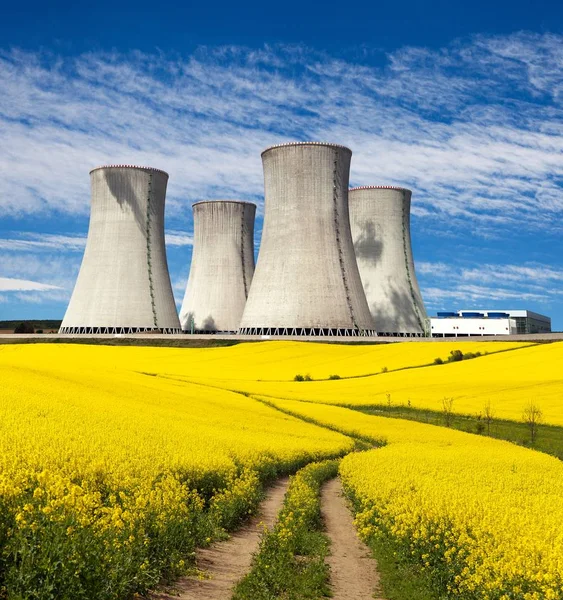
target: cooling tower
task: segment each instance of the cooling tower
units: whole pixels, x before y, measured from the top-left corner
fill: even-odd
[[[380,186],[367,186],[351,189],[349,193],[349,202],[351,229],[358,266],[366,295],[379,335],[394,335],[419,336],[424,334],[426,313],[415,273],[410,234],[410,215],[411,191],[403,188]]]
[[[284,144],[266,149],[262,154],[265,186],[265,210],[263,234],[256,269],[241,322],[240,333],[266,335],[369,335],[374,333],[374,325],[362,286],[354,254],[349,222],[348,203],[348,187],[351,152],[348,148],[334,144],[306,142]]]
[[[194,222],[194,242],[191,266],[185,295],[180,314],[181,327],[186,331],[197,333],[214,332],[234,332],[238,330],[254,272],[254,222],[256,207],[253,203],[233,201],[205,201],[193,204]]]
[[[170,333],[181,331],[169,277],[164,241],[164,206],[168,175],[157,169],[124,165],[98,167],[90,172],[92,200],[88,237],[81,267],[74,290],[59,333],[129,333],[158,330]]]

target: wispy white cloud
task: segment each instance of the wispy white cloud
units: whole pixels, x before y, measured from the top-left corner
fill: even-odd
[[[469,231],[485,243],[527,232],[563,233],[563,36],[520,33],[508,36],[479,36],[436,50],[406,47],[388,56],[387,64],[380,68],[340,59],[300,46],[285,47],[200,49],[189,57],[91,52],[71,59],[14,50],[0,53],[0,135],[11,143],[0,145],[0,210],[13,220],[50,218],[50,225],[77,216],[82,228],[50,229],[48,233],[3,233],[0,239],[0,275],[5,278],[29,280],[58,289],[7,293],[40,300],[57,293],[62,302],[68,300],[79,268],[89,206],[89,169],[104,163],[148,164],[168,171],[167,220],[173,224],[166,236],[176,297],[180,303],[188,267],[181,255],[193,243],[189,214],[192,201],[216,198],[254,200],[262,214],[263,183],[259,151],[272,144],[290,140],[325,140],[347,144],[354,150],[351,184],[400,184],[414,189],[412,213],[420,233],[455,244],[460,233]],[[544,303],[562,294],[561,272],[555,264],[517,263],[517,257],[499,257],[499,264],[459,265],[451,255],[439,262],[426,251],[427,262],[416,265],[429,306],[478,300]]]
[[[415,208],[428,219],[446,214],[453,219],[499,223],[520,223],[533,228],[544,222],[546,215],[563,215],[563,197],[560,184],[563,177],[563,122],[560,100],[563,37],[551,35],[516,34],[508,37],[477,37],[437,51],[407,47],[391,55],[384,69],[344,61],[301,47],[278,47],[252,51],[241,48],[201,49],[188,59],[134,53],[129,55],[91,53],[69,60],[14,51],[0,57],[0,75],[4,92],[0,100],[0,133],[12,142],[1,147],[0,206],[11,215],[47,211],[86,214],[88,207],[88,170],[99,163],[122,162],[154,165],[170,172],[169,203],[171,214],[185,213],[187,201],[216,197],[261,199],[262,183],[259,152],[265,146],[290,139],[324,139],[350,145],[354,151],[352,183],[402,183],[414,188]]]
[[[487,286],[466,285],[448,289],[435,287],[424,288],[423,291],[424,298],[428,305],[433,307],[442,304],[445,300],[449,306],[454,301],[461,302],[476,301],[480,302],[487,301],[508,301],[520,303],[523,302],[541,302],[545,301],[545,296],[541,294],[537,294],[515,290],[506,289],[497,286],[485,287]]]
[[[517,264],[481,264],[477,267],[468,268],[442,262],[419,262],[416,267],[418,273],[436,278],[453,278],[457,280],[474,281],[485,283],[497,282],[500,276],[505,283],[529,285],[563,281],[563,269],[557,269],[550,266],[531,263]]]
[[[67,253],[59,252],[54,253],[48,252],[34,253],[26,251],[2,253],[0,263],[0,277],[7,287],[16,285],[9,282],[30,281],[41,287],[32,290],[27,288],[9,288],[14,292],[21,291],[22,295],[13,294],[12,301],[22,300],[29,301],[29,291],[41,291],[41,294],[34,297],[46,301],[58,301],[64,303],[68,302],[74,286],[82,258],[80,254],[76,252]]]
[[[422,262],[417,265],[417,271],[423,281],[422,290],[425,301],[432,308],[445,306],[455,301],[510,301],[519,305],[523,302],[532,302],[540,304],[550,303],[563,296],[563,271],[547,265],[527,263],[521,265],[507,264],[481,264],[477,267],[468,268],[454,264]]]
[[[61,289],[56,286],[22,279],[0,277],[0,292],[42,291],[48,291]]]
[[[193,238],[191,235],[187,235],[185,232],[179,231],[170,230],[166,232],[165,238],[166,240],[166,245],[170,247],[175,246],[193,246]]]
[[[53,251],[72,251],[83,252],[86,242],[86,237],[73,235],[59,235],[29,232],[16,232],[10,237],[0,238],[0,250],[15,252],[36,252],[44,250]]]

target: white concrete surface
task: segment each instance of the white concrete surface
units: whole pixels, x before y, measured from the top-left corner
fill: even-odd
[[[263,234],[256,269],[241,322],[241,333],[288,330],[304,328],[347,331],[374,330],[374,325],[362,286],[354,254],[348,212],[348,188],[351,151],[347,148],[333,144],[307,142],[286,144],[269,148],[262,153],[265,189],[265,210]]]
[[[179,330],[180,326],[169,277],[164,240],[164,208],[168,174],[157,169],[119,165],[98,168],[91,171],[92,202],[88,236],[83,260],[74,290],[61,327],[61,332],[106,328],[122,330]]]
[[[374,319],[377,332],[381,334],[398,334],[421,335],[425,332],[425,321],[427,316],[415,272],[410,233],[410,216],[411,190],[387,186],[365,186],[351,189],[349,193],[350,221],[355,252],[361,278],[371,313]]]
[[[187,286],[180,314],[180,322],[184,331],[238,331],[254,271],[254,224],[256,205],[247,202],[227,201],[201,201],[193,205],[194,223],[194,241],[191,265]]]

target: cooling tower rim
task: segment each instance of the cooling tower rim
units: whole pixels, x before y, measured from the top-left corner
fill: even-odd
[[[398,186],[382,185],[369,185],[365,186],[351,187],[348,192],[363,190],[384,189],[408,192],[412,194],[412,190]]]
[[[138,170],[157,172],[166,175],[166,177],[170,177],[168,173],[160,169],[152,167],[135,165],[127,164],[113,164],[109,165],[103,165],[95,167],[89,171],[89,174],[97,170],[104,169],[122,168],[135,169],[140,169]]]
[[[228,203],[237,204],[247,205],[257,207],[255,203],[247,201],[231,200],[200,200],[202,201],[197,201],[192,204],[192,208],[193,207],[204,204],[224,204]]]
[[[322,142],[309,141],[305,142],[289,142],[273,145],[268,147],[261,152],[261,156],[270,151],[270,150],[288,147],[299,146],[321,146],[326,147],[339,148],[348,151],[352,155],[352,150],[346,146],[334,143],[326,142]]]

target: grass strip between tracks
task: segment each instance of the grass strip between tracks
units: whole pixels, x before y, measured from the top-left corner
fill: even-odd
[[[336,459],[308,464],[292,478],[277,522],[272,530],[266,530],[260,545],[259,551],[254,558],[251,571],[236,587],[232,600],[267,600],[280,597],[296,600],[308,598],[316,598],[328,595],[329,570],[325,560],[329,546],[329,540],[322,531],[323,527],[320,509],[320,490],[323,483],[337,475],[339,463]]]

